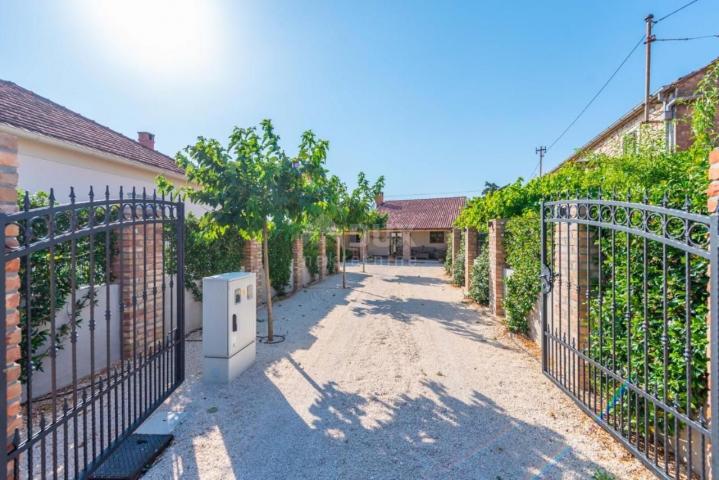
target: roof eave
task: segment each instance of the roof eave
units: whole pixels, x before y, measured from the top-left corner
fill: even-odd
[[[0,131],[15,135],[21,138],[37,141],[48,145],[55,146],[76,152],[95,156],[111,162],[144,170],[153,173],[170,177],[177,180],[187,181],[186,175],[172,170],[154,166],[136,160],[132,160],[125,157],[57,138],[22,128],[6,123],[0,123]]]

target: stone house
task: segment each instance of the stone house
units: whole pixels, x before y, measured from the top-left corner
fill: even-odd
[[[381,193],[376,200],[377,210],[388,215],[386,225],[383,229],[373,229],[365,234],[354,232],[347,234],[343,240],[349,256],[353,258],[378,257],[384,258],[419,259],[443,259],[447,249],[447,244],[453,224],[466,202],[466,197],[449,197],[399,200],[385,200]]]
[[[610,155],[618,155],[635,149],[650,135],[653,141],[661,141],[669,151],[688,149],[692,142],[691,125],[691,105],[697,85],[717,59],[708,64],[679,78],[673,82],[660,88],[650,97],[649,114],[649,121],[644,123],[644,101],[637,105],[588,142],[563,162],[581,161],[591,154],[598,153]],[[717,125],[719,125],[719,115],[717,115]]]

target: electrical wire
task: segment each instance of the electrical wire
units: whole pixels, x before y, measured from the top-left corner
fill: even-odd
[[[656,24],[668,18],[686,8],[699,1],[700,0],[693,0],[684,5],[656,20],[652,23]]]
[[[640,45],[644,42],[646,35],[642,35],[638,42],[636,43],[614,71],[584,107],[579,113],[561,133],[554,140],[547,148],[547,150],[551,149],[557,142],[563,138],[566,133],[570,130],[589,108],[593,103],[606,88],[613,79],[634,53]]]
[[[712,35],[707,35],[691,37],[673,38],[655,38],[654,41],[662,42],[675,41],[689,41],[702,39],[715,38],[719,38],[719,34],[714,34]]]

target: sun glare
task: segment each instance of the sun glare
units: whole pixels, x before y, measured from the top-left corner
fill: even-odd
[[[175,78],[179,75],[194,77],[210,74],[218,68],[222,43],[222,20],[213,1],[185,0],[76,0],[77,11],[75,18],[92,34],[89,40],[96,44],[103,55],[110,54],[112,59],[122,62],[122,66],[150,75]]]

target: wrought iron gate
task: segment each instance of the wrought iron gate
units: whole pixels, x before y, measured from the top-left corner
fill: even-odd
[[[661,206],[612,200],[576,199],[545,202],[541,205],[542,319],[542,368],[546,375],[590,416],[616,438],[658,476],[664,478],[719,478],[718,433],[719,422],[709,420],[708,405],[717,405],[719,378],[716,368],[709,369],[709,358],[717,359],[719,314],[717,308],[719,251],[717,215],[705,216],[666,207],[666,200]]]
[[[5,342],[0,342],[0,358],[19,357],[21,389],[20,424],[8,424],[8,416],[1,415],[0,431],[11,429],[11,443],[4,453],[8,469],[0,468],[0,478],[87,478],[184,379],[184,208],[183,203],[133,190],[128,196],[111,197],[109,189],[97,198],[91,189],[86,200],[77,201],[73,190],[67,204],[57,204],[54,195],[25,195],[18,213],[0,215],[0,234],[6,271],[19,271],[19,305],[4,302],[0,308],[0,338],[13,333],[10,329],[19,322],[21,337],[18,356],[9,350]],[[6,412],[9,398],[17,397],[12,382],[19,369],[2,369],[0,389]],[[13,286],[9,280],[0,283],[4,297]]]

